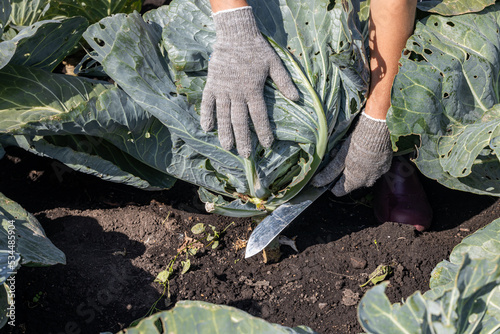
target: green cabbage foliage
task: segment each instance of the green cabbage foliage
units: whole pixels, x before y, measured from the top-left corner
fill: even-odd
[[[172,187],[175,179],[155,169],[163,161],[154,155],[169,139],[168,131],[162,127],[140,107],[127,98],[123,92],[109,83],[57,74],[50,73],[77,45],[88,26],[87,20],[81,16],[57,20],[41,20],[23,29],[13,38],[0,43],[0,54],[5,55],[0,66],[0,140],[4,147],[12,145],[19,146],[31,152],[56,159],[76,170],[95,175],[104,179],[146,189],[163,189]],[[67,170],[54,163],[57,176],[62,181]],[[146,163],[153,160],[153,168]]]
[[[10,65],[0,70],[0,133],[4,133],[0,140],[6,146],[12,145],[21,147],[33,153],[57,159],[73,169],[97,176],[103,179],[126,184],[145,189],[163,189],[172,187],[175,179],[162,172],[168,161],[168,155],[157,155],[166,147],[170,147],[171,142],[168,130],[127,97],[122,91],[112,85],[97,81],[46,72],[38,69]]]
[[[497,219],[486,227],[463,240],[452,252],[450,256],[450,261],[443,261],[433,270],[430,283],[431,290],[423,294],[417,292],[411,296],[402,304],[398,303],[391,305],[384,292],[387,284],[377,286],[368,291],[362,299],[358,309],[358,316],[360,323],[367,333],[381,333],[385,334],[398,333],[498,333],[500,329],[500,219]]]
[[[66,264],[65,254],[53,245],[51,241],[46,237],[42,227],[33,215],[27,212],[19,205],[0,193],[0,221],[1,225],[0,230],[0,328],[5,325],[8,319],[6,316],[8,304],[8,288],[5,284],[10,275],[15,274],[20,265],[33,266],[45,266],[57,264]]]
[[[0,69],[8,64],[40,68],[51,72],[66,56],[70,54],[88,25],[87,19],[79,17],[60,20],[48,20],[37,22],[30,26],[23,29],[15,36],[11,39],[0,42]]]
[[[65,256],[60,250],[56,248],[46,236],[41,226],[34,216],[27,212],[15,202],[0,193],[0,219],[1,223],[0,234],[0,250],[12,250],[20,256],[20,264],[32,266],[45,266],[57,264],[65,264]],[[11,222],[13,224],[15,233],[14,236],[15,241],[13,249],[9,247],[9,226]],[[0,265],[0,273],[5,269],[6,263],[2,262]],[[3,283],[5,277],[2,273],[0,276],[0,283]],[[5,258],[0,256],[2,260]]]
[[[8,1],[4,1],[4,6],[10,7],[10,24],[15,26],[16,30],[20,30],[24,27],[31,25],[41,20],[46,13],[50,6],[50,0],[12,0]]]
[[[317,334],[316,332],[307,327],[303,326],[292,328],[281,326],[277,324],[272,324],[233,307],[212,304],[200,301],[179,301],[172,310],[160,312],[142,320],[134,327],[129,328],[119,334],[125,333],[129,334],[150,333],[188,333],[192,334],[203,333],[209,334],[214,333],[232,333],[237,334],[241,333],[278,334]]]
[[[417,7],[420,10],[447,16],[460,15],[462,14],[478,12],[491,5],[495,3],[495,0],[426,0],[421,2],[418,2]]]
[[[89,22],[94,23],[107,16],[117,13],[130,13],[135,10],[140,11],[143,0],[116,0],[112,1],[104,0],[87,0],[83,1],[67,0],[0,0],[0,29],[2,26],[2,22],[10,24],[14,29],[18,31],[39,21],[50,19],[61,19],[79,16],[87,19]],[[4,19],[5,15],[8,19]]]
[[[208,59],[215,36],[209,1],[174,1],[166,8],[161,8],[145,15],[146,22],[137,14],[111,16],[90,27],[84,34],[84,38],[95,51],[94,59],[101,63],[105,71],[131,99],[160,121],[171,132],[172,148],[162,154],[172,155],[166,172],[178,178],[201,186],[200,193],[209,211],[236,216],[263,215],[295,196],[311,178],[328,150],[342,135],[363,103],[367,87],[368,72],[365,54],[355,20],[356,13],[349,1],[341,1],[331,10],[327,11],[328,1],[250,1],[260,29],[283,60],[301,94],[300,102],[295,103],[284,98],[269,80],[266,85],[265,98],[277,141],[270,149],[261,148],[254,137],[254,154],[248,159],[241,158],[235,151],[225,151],[219,144],[216,131],[205,133],[199,125],[199,107],[202,89],[205,83]]]
[[[488,225],[484,228],[465,238],[453,250],[450,255],[450,261],[444,260],[438,264],[431,274],[430,285],[431,289],[436,290],[440,289],[449,285],[455,275],[456,276],[458,268],[467,256],[473,260],[485,258],[494,258],[500,255],[500,217]],[[496,303],[495,309],[500,313],[500,304]],[[500,298],[500,289],[497,289],[496,299]]]
[[[431,15],[417,23],[415,33],[408,41],[402,58],[400,70],[394,81],[392,96],[392,107],[388,116],[388,122],[392,137],[393,143],[406,136],[413,134],[420,136],[421,142],[416,163],[419,169],[427,176],[451,188],[481,194],[500,196],[500,165],[499,154],[500,132],[500,36],[500,4],[497,3],[476,14],[467,14],[450,17]]]
[[[109,16],[116,13],[130,13],[134,11],[140,11],[142,4],[142,0],[115,0],[111,1],[107,0],[86,0],[82,1],[68,0],[50,0],[50,6],[44,18],[62,18],[80,16],[86,18],[90,23],[94,23],[105,17]]]
[[[118,86],[94,80],[50,73],[51,67],[36,62],[18,61],[17,55],[26,55],[14,44],[13,55],[0,70],[0,142],[3,146],[16,145],[32,152],[59,160],[74,169],[96,175],[104,179],[148,189],[170,188],[177,178],[199,185],[201,198],[206,202],[210,211],[236,216],[264,215],[295,196],[311,178],[328,150],[339,140],[364,102],[368,75],[366,58],[356,23],[356,14],[349,1],[340,2],[331,10],[327,10],[328,1],[316,1],[314,5],[276,0],[252,3],[260,28],[283,59],[303,97],[297,104],[286,100],[269,80],[264,90],[269,112],[278,139],[272,148],[265,150],[254,141],[254,154],[249,160],[220,148],[216,132],[204,133],[199,124],[198,108],[206,76],[207,62],[215,36],[208,1],[178,1],[148,13],[143,18],[138,13],[113,15],[88,28],[83,36],[96,51],[91,54]],[[79,18],[81,24],[72,38],[63,43],[65,50],[43,45],[36,50],[48,60],[57,59],[77,42],[79,34],[86,21]],[[42,27],[47,27],[45,34],[62,33],[56,25],[68,20],[51,20],[37,23]],[[38,38],[31,34],[25,38],[30,43]]]
[[[49,5],[49,1],[30,1],[20,0],[14,1],[0,0],[0,69],[10,63],[26,66],[42,68],[48,71],[52,71],[72,50],[81,37],[82,33],[88,26],[87,19],[77,17],[61,20],[41,20]]]

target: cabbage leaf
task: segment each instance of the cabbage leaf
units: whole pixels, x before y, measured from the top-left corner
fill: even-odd
[[[500,126],[500,34],[500,3],[488,7],[479,13],[448,17],[432,15],[418,22],[414,34],[408,41],[402,58],[400,70],[395,79],[392,92],[392,106],[388,116],[388,121],[393,143],[406,136],[413,134],[420,136],[421,144],[415,162],[419,169],[427,176],[451,188],[481,194],[500,196],[500,162],[499,158]]]
[[[460,15],[462,14],[478,12],[491,5],[495,3],[495,0],[424,0],[418,2],[417,6],[420,10],[442,15],[447,16]]]
[[[400,333],[497,333],[500,328],[500,250],[499,242],[500,219],[497,219],[484,228],[467,237],[458,245],[454,248],[450,256],[450,261],[445,260],[438,264],[431,274],[430,285],[431,289],[424,294],[416,292],[403,303],[391,304],[384,292],[387,284],[383,284],[370,289],[361,300],[358,310],[358,316],[360,323],[368,333],[379,333],[383,334]]]
[[[208,59],[215,34],[208,1],[173,1],[167,9],[159,8],[165,15],[147,14],[147,21],[137,14],[111,16],[89,27],[83,36],[96,52],[94,59],[103,65],[104,71],[137,103],[166,126],[172,135],[172,160],[166,171],[171,175],[202,187],[203,197],[210,211],[231,215],[263,215],[295,196],[311,178],[327,152],[343,134],[354,116],[363,105],[368,81],[368,69],[361,36],[356,27],[356,13],[349,1],[340,2],[331,10],[327,10],[328,1],[316,1],[311,5],[310,1],[250,1],[260,29],[283,60],[301,94],[301,100],[295,103],[283,97],[270,80],[266,83],[265,96],[269,114],[277,140],[269,150],[260,147],[255,137],[253,155],[248,159],[241,158],[235,151],[225,151],[219,144],[216,131],[205,133],[199,125],[199,103],[206,76]]]
[[[140,321],[136,326],[128,328],[124,331],[120,331],[118,334],[128,333],[129,334],[150,333],[154,334],[180,332],[193,334],[202,333],[262,333],[285,334],[318,334],[310,328],[304,326],[300,326],[292,328],[286,327],[276,324],[269,323],[262,319],[253,316],[243,311],[233,307],[222,305],[217,305],[201,301],[187,301],[179,301],[172,310],[159,312],[151,316]]]

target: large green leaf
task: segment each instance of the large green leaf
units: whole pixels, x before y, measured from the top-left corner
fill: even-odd
[[[15,288],[15,276],[20,265],[35,266],[45,266],[57,264],[66,264],[65,254],[52,244],[52,243],[46,236],[41,226],[34,216],[24,210],[21,206],[0,193],[0,221],[1,225],[0,232],[0,328],[4,326],[8,320],[7,316],[7,309],[9,306],[9,298],[15,298],[15,291],[9,291],[10,280],[14,279],[13,285]],[[15,299],[10,302],[16,303]]]
[[[328,1],[316,1],[312,7],[307,1],[281,1],[251,2],[260,28],[280,55],[301,93],[302,98],[297,104],[284,98],[270,81],[266,84],[265,96],[271,121],[278,139],[271,149],[265,151],[254,139],[254,155],[249,159],[242,159],[233,151],[227,152],[220,147],[216,132],[205,133],[200,126],[197,108],[206,77],[207,62],[215,36],[208,1],[173,1],[167,9],[159,8],[166,16],[149,13],[146,24],[138,14],[118,15],[104,19],[89,28],[84,37],[97,53],[95,58],[122,89],[146,110],[167,126],[172,135],[174,146],[171,165],[167,171],[175,176],[226,196],[243,200],[254,204],[255,214],[262,214],[262,204],[269,210],[295,196],[313,175],[334,137],[338,140],[341,132],[330,135],[340,122],[347,124],[362,105],[367,86],[366,59],[354,21],[354,14],[350,2],[340,3],[331,11],[327,11]],[[159,28],[167,22],[160,39]],[[237,199],[232,205],[234,210],[241,203]],[[285,171],[283,165],[290,166]]]
[[[104,180],[128,185],[147,190],[158,190],[171,188],[175,182],[174,178],[147,165],[111,144],[106,140],[97,137],[73,135],[49,136],[41,137],[37,136],[33,138],[29,136],[14,136],[4,140],[4,144],[17,146],[35,154],[55,159],[67,166],[60,165],[54,162],[52,166],[57,177],[62,182],[65,178],[64,174],[69,171],[68,167],[74,170],[95,176]]]
[[[50,0],[50,8],[45,17],[53,18],[81,16],[87,18],[89,22],[94,23],[105,17],[118,13],[130,13],[135,10],[140,11],[142,3],[142,0],[115,0],[111,1],[107,0],[88,0],[84,1],[66,0]]]
[[[461,263],[468,257],[472,259],[493,258],[500,256],[500,218],[480,230],[462,240],[462,242],[454,248],[450,255],[450,261],[445,260],[438,264],[431,274],[430,286],[432,290],[428,294],[437,295],[442,294],[449,286],[453,284],[453,280],[457,273]],[[485,302],[488,306],[487,317],[494,319],[498,323],[500,323],[500,286],[498,286]]]
[[[488,225],[484,228],[465,238],[460,244],[455,247],[450,255],[450,261],[453,263],[461,263],[466,253],[471,259],[490,258],[500,256],[500,217]]]
[[[79,17],[62,20],[55,20],[41,21],[23,29],[11,40],[0,42],[0,69],[9,64],[40,68],[51,71],[71,52],[80,39],[83,32],[87,27],[88,23],[86,19]]]
[[[450,256],[450,261],[445,260],[438,264],[431,274],[430,285],[431,289],[423,295],[419,292],[409,297],[403,305],[396,304],[391,305],[384,293],[385,286],[377,286],[366,293],[361,302],[358,313],[361,324],[370,333],[433,333],[449,333],[497,333],[500,327],[500,217],[484,228],[467,237],[458,245],[454,248]]]
[[[482,117],[472,124],[452,124],[450,133],[445,136],[441,137],[438,143],[438,152],[443,170],[452,176],[458,178],[467,176],[471,173],[473,165],[478,163],[476,159],[484,157],[480,163],[486,163],[485,159],[491,159],[493,163],[498,163],[500,158],[498,148],[495,144],[500,136],[500,105],[498,104],[485,113]]]
[[[430,287],[434,289],[449,284],[458,271],[459,266],[463,261],[466,254],[472,259],[491,258],[500,256],[500,218],[487,225],[486,227],[463,239],[461,243],[454,248],[450,255],[450,261],[445,260],[438,264],[431,274]]]
[[[442,15],[449,16],[478,12],[491,5],[495,3],[495,0],[425,0],[421,2],[418,2],[417,7],[421,10]]]
[[[7,287],[4,283],[0,288],[0,328],[1,328],[8,322],[9,318],[6,316],[8,311],[7,310],[9,306],[8,289]]]
[[[97,84],[89,80],[81,79],[69,76],[50,74],[44,71],[17,66],[9,66],[2,69],[0,73],[0,132],[7,133],[18,130],[30,122],[37,122],[62,115],[76,109],[79,110],[85,108],[88,101],[94,99],[105,91],[107,87],[102,84]]]
[[[161,123],[146,113],[120,90],[112,85],[86,79],[50,73],[37,69],[12,66],[8,66],[0,71],[0,132],[18,136],[3,140],[4,144],[16,145],[36,153],[57,159],[77,170],[96,175],[105,179],[128,184],[143,188],[170,188],[176,180],[165,173],[170,160],[171,141],[169,132]]]
[[[177,177],[183,176],[186,180],[217,191],[224,191],[224,184],[215,177],[215,173],[202,168],[205,159],[196,148],[201,147],[216,156],[218,161],[225,171],[220,171],[236,180],[243,186],[246,182],[246,178],[243,168],[242,158],[221,148],[215,135],[204,133],[199,125],[198,115],[182,96],[170,96],[176,95],[176,88],[167,69],[167,64],[159,52],[158,47],[159,40],[154,40],[150,28],[137,13],[129,15],[117,15],[104,19],[98,24],[91,26],[83,36],[98,53],[97,60],[102,63],[106,72],[137,102],[152,114],[168,125],[169,129],[178,139],[173,140],[176,154],[169,169],[170,173]],[[238,192],[246,192],[248,188],[238,188]],[[190,143],[194,150],[186,146],[186,142]]]
[[[33,215],[27,212],[19,205],[0,193],[0,219],[1,223],[0,234],[0,250],[5,251],[13,251],[21,256],[21,264],[26,265],[43,266],[56,264],[58,263],[65,264],[65,255],[58,249],[52,243],[46,236],[41,226]],[[0,266],[5,266],[5,263],[1,263]],[[13,242],[9,243],[9,240],[13,240]],[[9,232],[13,230],[15,233]]]
[[[241,333],[278,334],[315,334],[316,332],[309,328],[304,326],[291,328],[269,323],[261,319],[233,307],[212,304],[200,301],[179,301],[172,310],[157,313],[139,322],[137,326],[126,329],[123,333],[133,334],[146,333],[188,333],[192,334],[203,333],[209,334],[214,333],[226,333],[237,334]]]
[[[14,250],[4,249],[0,249],[0,284],[3,284],[10,277],[12,273],[17,271],[17,270],[20,265],[21,256]]]
[[[388,123],[394,143],[400,138],[412,134],[420,135],[422,144],[416,163],[419,169],[426,175],[451,188],[482,194],[500,195],[500,162],[498,158],[498,140],[499,132],[498,121],[500,97],[500,36],[497,32],[500,28],[500,4],[495,4],[476,14],[467,14],[453,17],[431,16],[417,23],[415,34],[408,40],[404,54],[400,61],[401,67],[393,86],[392,105],[388,118]]]
[[[417,292],[408,298],[403,305],[398,303],[391,305],[384,291],[388,283],[384,283],[369,290],[361,300],[358,310],[359,322],[368,333],[390,334],[395,333],[496,333],[500,328],[500,318],[493,317],[491,311],[494,306],[490,303],[498,291],[498,287],[500,283],[500,256],[485,259],[471,260],[466,254],[456,276],[452,283],[438,293],[422,294]]]
[[[50,0],[10,0],[11,5],[12,9],[10,16],[10,23],[20,28],[31,25],[41,20],[42,18],[50,7]]]
[[[3,33],[3,31],[8,24],[10,19],[11,9],[12,11],[11,5],[9,0],[0,0],[0,40],[1,40]]]

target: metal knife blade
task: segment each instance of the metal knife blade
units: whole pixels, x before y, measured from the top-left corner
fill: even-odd
[[[298,195],[288,202],[281,205],[268,216],[262,220],[252,233],[247,243],[245,254],[245,258],[248,258],[260,252],[275,238],[297,217],[311,204],[327,190],[328,190],[329,186],[317,188],[310,185]]]

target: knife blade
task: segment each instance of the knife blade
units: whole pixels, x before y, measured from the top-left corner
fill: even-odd
[[[288,202],[281,205],[268,216],[259,223],[250,236],[245,251],[245,258],[248,258],[260,252],[274,239],[297,217],[309,206],[327,190],[328,190],[330,185],[318,188],[309,185],[309,186]]]

